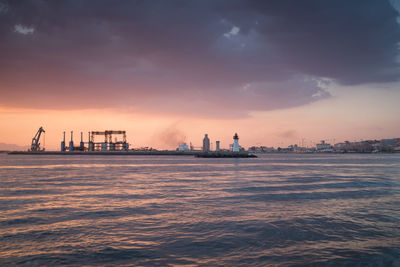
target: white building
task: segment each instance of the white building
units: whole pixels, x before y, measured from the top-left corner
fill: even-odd
[[[323,151],[331,149],[332,147],[331,145],[327,143],[323,140],[322,139],[321,143],[316,145],[317,151]]]
[[[178,151],[188,151],[189,149],[188,145],[185,143],[181,143],[183,144],[179,144],[178,149]]]
[[[233,137],[234,140],[233,147],[232,151],[234,152],[238,152],[240,151],[240,147],[238,142],[239,138],[236,132],[235,135]]]

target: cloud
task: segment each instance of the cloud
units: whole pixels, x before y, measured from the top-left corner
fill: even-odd
[[[393,7],[394,8],[395,8],[399,15],[397,17],[397,23],[400,24],[400,1],[396,0],[390,0],[390,2]]]
[[[230,38],[233,36],[237,35],[240,31],[240,28],[239,28],[235,26],[233,26],[231,30],[229,32],[225,33],[224,34],[225,37]]]
[[[18,24],[14,26],[14,31],[21,34],[25,35],[29,34],[33,34],[35,30],[33,27],[29,27],[21,25],[22,24]]]
[[[20,146],[15,144],[11,144],[3,143],[0,142],[0,151],[24,151],[28,149],[28,146]]]
[[[212,0],[198,1],[130,1],[114,3],[103,0],[96,1],[96,6],[90,1],[28,1],[11,1],[8,13],[1,14],[0,35],[2,39],[0,46],[0,92],[2,96],[0,104],[13,106],[57,108],[112,107],[128,106],[144,112],[154,111],[215,116],[246,116],[249,111],[279,109],[304,105],[330,96],[328,88],[320,83],[324,80],[345,85],[360,85],[370,83],[384,83],[397,81],[399,77],[399,64],[396,60],[399,54],[400,30],[396,20],[399,14],[388,1],[362,0],[349,1],[342,0],[321,2],[316,0],[294,1],[283,0],[277,1]],[[14,32],[31,35],[33,38],[19,38]],[[38,30],[24,25],[34,25]]]
[[[280,132],[276,135],[281,138],[290,139],[297,138],[298,136],[298,135],[297,131],[293,129],[290,129],[282,132]]]
[[[1,2],[0,3],[0,14],[4,14],[8,12],[9,11],[9,7],[7,3]]]

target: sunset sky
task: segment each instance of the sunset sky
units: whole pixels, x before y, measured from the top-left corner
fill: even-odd
[[[163,0],[129,1],[110,0],[42,1],[0,1],[0,149],[7,144],[27,146],[40,126],[46,130],[46,150],[58,150],[63,131],[74,131],[76,142],[82,130],[86,142],[88,130],[127,130],[130,147],[176,148],[179,142],[192,142],[195,147],[200,147],[204,134],[208,133],[212,143],[220,139],[222,147],[228,147],[235,132],[239,134],[240,144],[247,148],[251,145],[284,146],[295,143],[310,146],[323,139],[333,142],[400,137],[400,0],[279,0],[273,1],[259,0]]]

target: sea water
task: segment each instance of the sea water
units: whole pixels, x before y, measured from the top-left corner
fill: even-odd
[[[289,266],[293,265],[334,266],[400,266],[400,154],[266,154],[254,159],[207,159],[182,156],[43,156],[0,154],[0,265],[52,266],[63,265],[115,265],[164,266],[168,265],[213,266]]]

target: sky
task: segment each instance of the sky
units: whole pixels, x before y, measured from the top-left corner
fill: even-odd
[[[242,146],[262,145],[278,147],[293,144],[313,145],[323,139],[332,143],[337,142],[400,137],[399,101],[400,97],[400,0],[394,0],[201,0],[99,0],[95,1],[83,0],[48,1],[41,0],[0,0],[0,148],[12,145],[26,147],[40,126],[46,130],[46,150],[59,149],[63,131],[75,131],[74,140],[79,142],[79,132],[84,132],[85,141],[89,130],[126,130],[131,147],[153,147],[161,149],[175,149],[180,142],[192,142],[195,147],[201,147],[203,135],[207,132],[213,144],[218,139],[226,149],[232,141],[232,137],[237,131]]]

